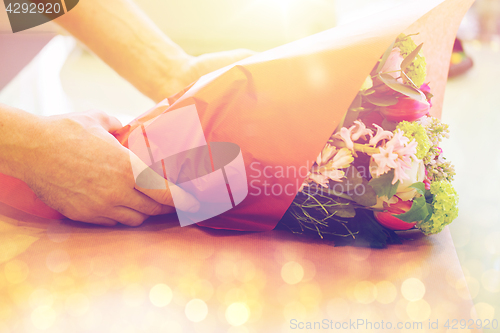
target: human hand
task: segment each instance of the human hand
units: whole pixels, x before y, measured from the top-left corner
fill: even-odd
[[[118,120],[103,113],[93,111],[85,113],[77,113],[41,118],[39,124],[41,129],[35,148],[28,152],[25,169],[22,178],[41,200],[72,220],[105,225],[114,225],[118,222],[131,226],[140,225],[148,216],[169,213],[174,211],[171,191],[177,191],[184,199],[178,205],[178,209],[194,212],[199,208],[199,203],[189,194],[177,187],[164,186],[162,190],[154,190],[135,188],[135,181],[131,165],[140,161],[124,147],[109,133],[123,127]],[[166,182],[160,175],[152,173],[151,182]]]
[[[154,90],[148,90],[147,96],[158,102],[181,91],[189,85],[197,80],[204,75],[256,54],[256,52],[245,49],[234,49],[236,50],[208,53],[196,57],[185,54],[181,57],[172,62],[174,63],[172,71],[172,75],[164,77],[161,83],[157,84]]]
[[[204,54],[197,57],[191,57],[185,75],[189,82],[188,84],[196,80],[206,74],[251,56],[256,54],[256,52],[245,49],[237,49],[233,50]]]

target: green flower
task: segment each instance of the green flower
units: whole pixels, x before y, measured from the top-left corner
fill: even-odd
[[[446,181],[439,181],[431,183],[430,191],[433,196],[432,207],[433,211],[430,219],[426,221],[419,221],[416,226],[426,234],[426,235],[439,233],[444,227],[452,222],[458,215],[458,195],[450,182]]]
[[[421,160],[428,155],[430,149],[432,144],[428,137],[426,129],[419,123],[415,122],[402,121],[397,125],[396,129],[399,129],[404,132],[404,136],[410,139],[410,140],[414,139],[418,144],[417,148],[417,152],[416,154],[417,158]]]
[[[425,82],[426,74],[426,61],[424,56],[420,52],[406,69],[405,72],[417,87],[419,87]],[[404,58],[407,56],[417,48],[417,46],[410,36],[407,36],[401,33],[398,37],[394,46],[400,49],[400,53]]]

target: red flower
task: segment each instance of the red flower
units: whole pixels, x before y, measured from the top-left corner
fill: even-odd
[[[400,97],[397,104],[381,108],[381,112],[384,117],[389,121],[395,122],[406,121],[413,121],[418,119],[428,114],[430,109],[430,104],[426,102],[420,102],[415,100],[408,97]]]
[[[394,216],[405,213],[411,209],[412,203],[411,201],[403,201],[398,198],[398,202],[387,207],[385,212],[374,212],[374,215],[377,221],[382,225],[392,230],[407,230],[413,228],[417,222],[410,222],[412,223],[405,222]]]

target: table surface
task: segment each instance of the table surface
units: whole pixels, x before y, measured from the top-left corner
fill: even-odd
[[[448,228],[438,235],[424,237],[418,232],[405,232],[403,244],[382,250],[348,247],[335,247],[323,242],[297,236],[283,230],[259,233],[245,233],[214,230],[192,226],[180,228],[174,216],[154,217],[138,228],[121,227],[107,228],[69,221],[43,220],[2,205],[0,212],[0,331],[15,332],[229,332],[295,332],[294,325],[319,322],[323,325],[344,325],[343,332],[371,332],[370,325],[393,326],[393,332],[446,332],[445,321],[467,319],[476,316]],[[398,330],[396,325],[412,325],[422,321],[423,329]],[[438,320],[439,329],[429,329],[429,323]],[[455,330],[452,332],[478,332],[474,330]]]

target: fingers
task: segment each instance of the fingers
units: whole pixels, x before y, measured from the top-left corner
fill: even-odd
[[[200,203],[190,194],[179,187],[167,181],[150,168],[134,154],[129,150],[134,177],[136,181],[135,186],[136,189],[155,201],[163,205],[174,206],[174,197],[175,199],[175,208],[184,211],[193,213],[198,211],[200,207]]]
[[[130,197],[126,199],[125,206],[135,210],[141,213],[152,216],[153,215],[159,215],[171,213],[175,212],[175,208],[167,205],[163,205],[137,190],[134,190],[134,193]]]
[[[115,226],[118,222],[115,220],[105,217],[99,216],[101,217],[94,217],[94,218],[83,221],[79,221],[82,222],[89,223],[98,225],[107,226]]]
[[[135,227],[140,225],[150,216],[142,213],[127,207],[119,206],[112,208],[109,212],[105,217],[123,224],[126,225]]]
[[[149,189],[140,187],[136,185],[136,189],[149,197],[154,200],[162,204],[162,205],[171,206],[183,211],[194,213],[198,211],[200,207],[200,203],[190,194],[185,191],[179,187],[170,183],[165,189]],[[174,204],[174,196],[175,198],[175,206]]]

